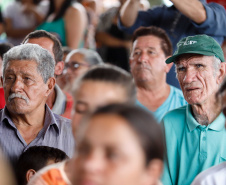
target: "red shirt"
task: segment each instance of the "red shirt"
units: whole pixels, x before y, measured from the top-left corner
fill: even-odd
[[[0,87],[0,109],[4,108],[5,105],[4,92],[3,88]]]
[[[214,2],[222,5],[222,7],[223,5],[226,10],[226,0],[207,0],[208,4],[210,2]]]

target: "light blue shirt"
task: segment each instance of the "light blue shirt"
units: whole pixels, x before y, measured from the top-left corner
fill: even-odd
[[[153,112],[148,109],[148,108],[141,104],[137,99],[136,104],[136,105],[152,113],[157,121],[158,122],[160,122],[165,114],[169,111],[183,106],[187,104],[187,103],[184,98],[183,95],[182,91],[175,87],[171,86],[170,87],[170,93],[168,97],[165,101],[157,110]]]
[[[190,184],[197,175],[202,171],[210,167],[218,164],[226,160],[226,131],[224,127],[225,122],[225,118],[222,112],[212,123],[207,126],[201,125],[196,121],[192,114],[191,105],[186,105],[186,106],[176,109],[167,113],[164,117],[162,123],[164,130],[166,146],[166,157],[162,181],[164,185],[186,185]]]

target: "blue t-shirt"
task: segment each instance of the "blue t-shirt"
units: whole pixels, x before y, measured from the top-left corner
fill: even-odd
[[[207,126],[199,124],[195,119],[192,114],[192,110],[190,105],[187,105],[180,108],[171,111],[166,114],[162,120],[162,124],[164,132],[166,145],[166,157],[162,181],[164,185],[189,185],[200,172],[210,167],[218,164],[222,162],[226,161],[226,141],[225,118],[222,112],[212,123]]]
[[[183,95],[182,91],[172,86],[170,86],[170,93],[168,97],[165,101],[157,110],[153,112],[148,109],[148,108],[143,105],[137,100],[136,101],[136,105],[137,105],[147,110],[153,114],[157,121],[158,122],[160,122],[165,114],[169,111],[183,106],[187,104],[187,103],[184,98]]]

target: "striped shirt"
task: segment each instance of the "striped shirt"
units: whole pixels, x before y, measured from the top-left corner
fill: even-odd
[[[4,109],[0,110],[0,145],[3,151],[12,163],[14,165],[17,160],[22,153],[32,146],[47,146],[56,148],[60,149],[66,153],[70,157],[72,157],[74,150],[74,140],[70,120],[62,117],[52,112],[46,104],[45,120],[43,127],[36,137],[31,143],[27,144],[24,139],[19,132],[9,116],[9,114],[6,105]]]

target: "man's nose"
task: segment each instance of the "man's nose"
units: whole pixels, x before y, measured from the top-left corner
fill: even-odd
[[[196,71],[195,71],[191,69],[187,69],[186,73],[183,79],[183,82],[186,83],[190,83],[194,81],[196,77]]]
[[[142,52],[139,57],[138,60],[140,62],[147,62],[149,58],[147,54],[144,52]]]
[[[96,173],[101,172],[104,168],[104,159],[102,155],[100,153],[96,152],[93,152],[89,154],[86,158],[84,162],[84,169],[88,172],[92,173]]]
[[[18,92],[22,90],[24,86],[24,84],[20,79],[16,78],[14,82],[12,83],[11,90],[13,92]]]

